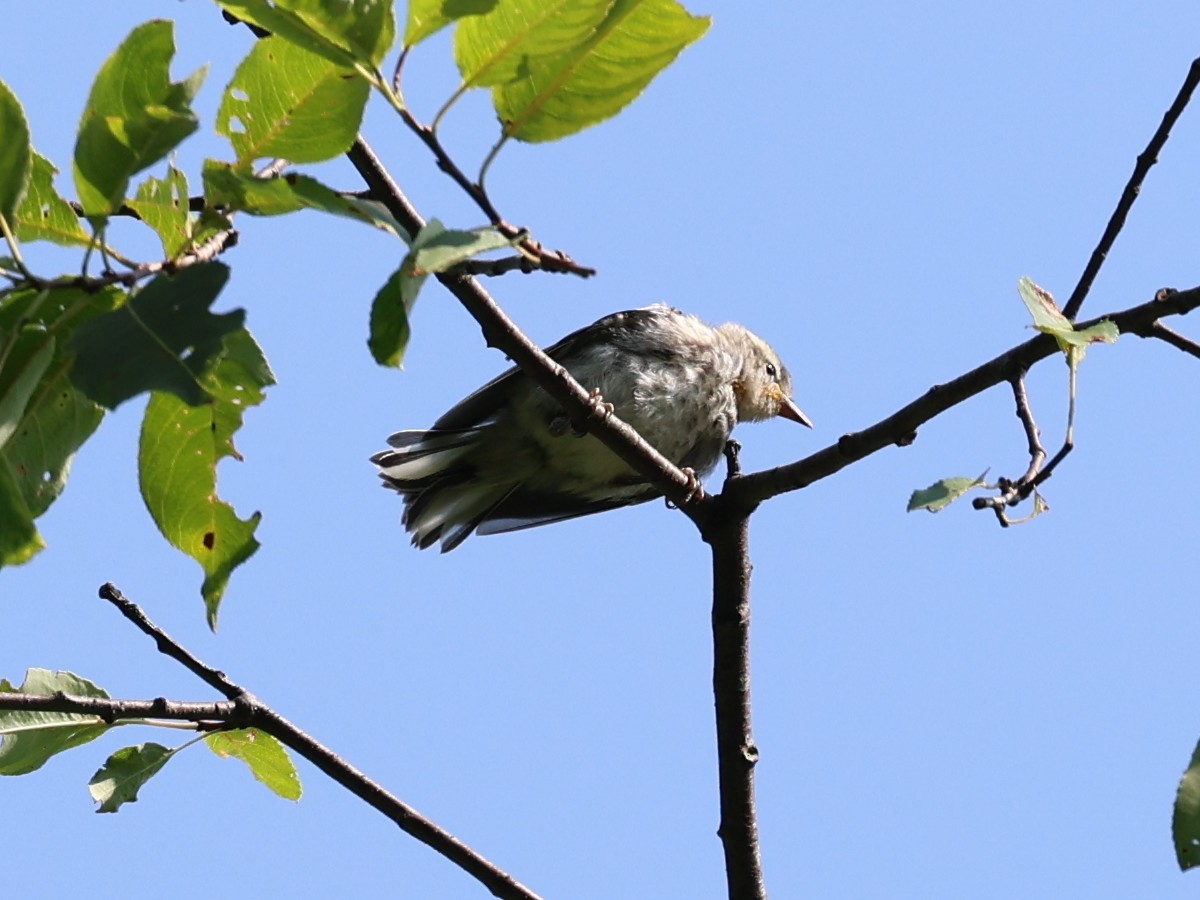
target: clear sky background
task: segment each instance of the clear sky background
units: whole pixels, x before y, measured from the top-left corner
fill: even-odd
[[[220,490],[243,515],[262,510],[261,551],[231,579],[216,637],[204,625],[199,568],[160,539],[136,492],[135,452],[142,401],[123,406],[77,456],[68,490],[39,524],[50,547],[25,567],[0,572],[0,675],[18,681],[28,665],[72,669],[122,697],[214,698],[95,596],[111,579],[179,640],[534,889],[551,898],[715,898],[725,895],[717,816],[707,552],[688,520],[658,503],[513,535],[473,539],[449,556],[412,550],[367,458],[393,430],[422,426],[505,365],[458,303],[431,283],[419,299],[404,371],[377,369],[365,349],[369,300],[399,261],[396,244],[362,226],[309,213],[283,220],[243,219],[221,308],[243,307],[280,380],[237,439],[246,462],[222,464]],[[963,504],[936,516],[904,513],[910,491],[946,475],[1021,474],[1028,460],[1009,391],[997,388],[925,426],[912,447],[889,449],[825,482],[768,503],[753,519],[753,679],[762,847],[773,897],[927,898],[1196,897],[1200,882],[1176,869],[1169,828],[1176,783],[1200,734],[1194,679],[1200,362],[1132,335],[1090,352],[1081,372],[1076,450],[1045,488],[1053,512],[1012,530]],[[559,144],[506,148],[489,176],[494,198],[510,219],[601,271],[595,279],[513,275],[488,284],[515,319],[543,344],[614,310],[665,300],[713,321],[737,319],[769,338],[791,367],[814,433],[781,420],[738,430],[749,469],[781,464],[818,450],[1031,335],[1015,282],[1025,274],[1066,300],[1135,162],[1200,48],[1200,9],[1194,2],[1014,3],[719,4],[689,8],[716,16],[712,30],[620,117]],[[483,897],[482,887],[304,764],[304,800],[285,802],[200,746],[180,756],[116,816],[95,815],[85,782],[116,747],[177,734],[128,730],[54,759],[36,775],[0,780],[5,894],[17,897],[172,895]],[[37,148],[68,170],[75,128],[95,70],[133,26],[156,16],[177,20],[176,79],[212,63],[199,103],[206,126],[177,156],[196,184],[202,157],[230,155],[210,129],[221,90],[253,39],[202,1],[63,2],[6,9],[0,75],[25,103]],[[1184,115],[1083,311],[1092,316],[1200,283],[1200,106]],[[484,223],[386,109],[372,105],[365,132],[424,215],[464,228]],[[407,66],[409,98],[427,116],[454,87],[446,39],[423,44]],[[1030,377],[1031,398],[1048,448],[1062,440],[1067,368],[1050,359]],[[496,133],[482,95],[454,113],[447,141],[463,161],[478,160]],[[346,162],[315,170],[337,187],[360,186]],[[32,254],[48,273],[68,262]]]

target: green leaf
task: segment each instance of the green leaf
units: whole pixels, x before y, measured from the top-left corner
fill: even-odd
[[[189,211],[189,196],[188,183],[185,174],[174,166],[169,165],[166,179],[148,178],[138,187],[135,199],[129,201],[129,205],[160,238],[167,258],[174,259],[192,245],[192,217]]]
[[[83,323],[118,306],[126,296],[119,288],[109,287],[92,294],[73,287],[42,292],[32,290],[16,292],[0,303],[0,330],[14,328],[19,323],[44,328],[43,340],[55,342],[54,354],[28,401],[15,431],[0,450],[0,460],[7,482],[17,487],[24,509],[31,518],[39,517],[62,492],[74,453],[97,427],[103,416],[103,410],[72,386],[69,376],[73,354],[64,348],[75,329]],[[15,520],[0,518],[0,523],[17,527]]]
[[[493,102],[505,136],[531,142],[549,141],[567,136],[615,115],[636,97],[685,47],[706,33],[710,19],[692,15],[674,0],[510,0],[486,15],[463,19],[456,32],[455,55],[466,86],[493,85]]]
[[[495,8],[499,0],[409,0],[404,42],[405,47],[412,47],[438,31],[451,22],[467,16],[486,14]]]
[[[213,752],[223,758],[234,758],[242,760],[249,767],[254,777],[283,799],[300,800],[302,788],[296,767],[283,746],[277,739],[263,731],[251,728],[239,730],[215,732],[205,737],[205,741]]]
[[[277,36],[259,40],[238,68],[222,100],[217,119],[217,131],[231,140],[240,168],[247,169],[255,159],[278,156],[299,163],[323,161],[344,153],[355,140],[369,93],[369,85],[350,70]]]
[[[401,286],[404,275],[402,269],[398,269],[378,292],[373,301],[370,314],[370,329],[368,345],[375,361],[381,365],[399,368],[410,336],[408,318],[409,306],[405,304]]]
[[[1074,326],[1061,312],[1051,293],[1035,283],[1027,276],[1022,276],[1018,283],[1019,294],[1034,320],[1034,327],[1043,332],[1057,336],[1075,331]]]
[[[489,226],[470,230],[441,230],[435,233],[423,230],[419,239],[413,242],[412,249],[414,271],[418,274],[443,272],[464,261],[489,251],[511,246],[520,240],[506,237],[495,228]]]
[[[974,488],[985,485],[986,471],[976,478],[958,477],[945,478],[924,489],[916,490],[912,493],[906,511],[910,512],[921,509],[938,512]]]
[[[1179,785],[1173,811],[1172,830],[1179,868],[1184,871],[1200,865],[1200,743],[1198,743]]]
[[[28,189],[15,214],[16,236],[22,241],[48,240],[64,246],[87,246],[91,239],[82,227],[74,210],[54,189],[53,180],[58,171],[49,159],[34,152]]]
[[[121,308],[94,319],[78,329],[71,346],[78,353],[72,375],[74,384],[92,399],[110,409],[146,390],[172,392],[188,404],[201,404],[208,396],[199,379],[215,355],[219,354],[224,336],[243,327],[244,311],[238,310],[218,315],[208,310],[228,278],[228,269],[219,263],[212,262],[183,268],[173,275],[158,275]]]
[[[413,240],[409,251],[401,265],[377,295],[372,307],[369,346],[376,361],[383,365],[398,366],[408,339],[407,313],[412,309],[420,289],[430,273],[444,271],[465,260],[485,252],[514,244],[518,239],[507,238],[491,227],[462,231],[447,230],[438,219],[430,219]]]
[[[255,215],[270,216],[290,213],[307,208],[345,217],[369,224],[388,232],[408,243],[410,238],[401,224],[396,221],[382,204],[353,197],[344,197],[311,177],[290,173],[276,178],[259,178],[249,173],[240,171],[225,163],[210,159],[205,161],[203,173],[207,203]]]
[[[19,100],[7,85],[0,79],[0,216],[11,220],[26,190],[30,178],[33,155],[29,127]]]
[[[30,398],[54,356],[55,344],[54,337],[43,330],[28,328],[21,332],[7,336],[0,330],[0,450],[2,450],[19,426]]]
[[[111,755],[89,781],[89,791],[94,800],[100,803],[97,813],[115,813],[125,803],[136,802],[139,789],[169,761],[176,751],[156,743],[148,743],[122,748]]]
[[[361,65],[368,69],[374,70],[385,56],[395,38],[395,20],[390,0],[262,0],[217,0],[220,6],[240,20],[256,25],[292,43],[342,66]]]
[[[95,739],[111,727],[95,716],[67,713],[0,709],[0,775],[21,775],[37,770],[53,755]],[[90,681],[69,672],[30,667],[21,686],[15,687],[6,680],[0,680],[0,693],[21,693],[50,697],[58,692],[81,697],[109,698],[108,693]]]
[[[46,546],[34,524],[34,516],[22,494],[15,475],[8,461],[0,457],[0,567],[25,563]],[[0,749],[0,764],[4,753]]]
[[[75,148],[74,173],[79,198],[88,217],[101,219],[121,206],[131,176],[164,157],[199,126],[190,104],[207,73],[204,67],[182,82],[170,83],[169,66],[175,51],[172,22],[157,19],[135,28],[117,50],[103,64],[92,87],[82,119]]]
[[[245,410],[262,402],[264,388],[276,382],[261,350],[247,331],[241,329],[224,337],[221,359],[201,380],[211,401],[193,407],[171,393],[153,392],[145,413],[139,445],[139,478],[142,497],[159,530],[173,546],[197,560],[206,575],[201,588],[209,624],[215,631],[220,601],[233,569],[250,558],[260,545],[253,535],[262,516],[258,513],[240,520],[231,506],[216,495],[217,465],[227,455],[240,459],[232,441],[235,432],[240,428]]]

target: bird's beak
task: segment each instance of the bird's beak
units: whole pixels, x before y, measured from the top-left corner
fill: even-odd
[[[813,428],[813,424],[804,412],[788,397],[782,397],[779,414],[780,416],[796,422],[809,428]]]

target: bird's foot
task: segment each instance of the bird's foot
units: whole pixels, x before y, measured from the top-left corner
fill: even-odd
[[[613,415],[615,407],[612,403],[604,401],[598,388],[593,388],[589,393],[589,401],[592,407],[594,415],[604,420],[608,419]]]
[[[703,487],[693,468],[687,467],[682,467],[681,470],[686,477],[688,482],[685,495],[682,502],[685,504],[694,501],[702,500],[706,495]],[[678,508],[679,504],[672,502],[669,498],[665,501],[667,506],[672,509]]]

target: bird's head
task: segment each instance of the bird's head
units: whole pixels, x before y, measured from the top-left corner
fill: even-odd
[[[759,421],[777,416],[786,418],[811,428],[812,422],[792,399],[792,380],[790,374],[776,353],[767,343],[744,327],[730,322],[719,329],[743,357],[742,369],[734,384],[734,389],[737,399],[739,421]]]

